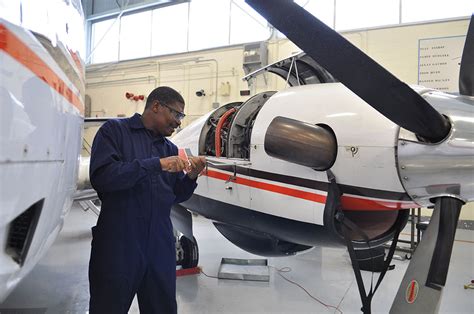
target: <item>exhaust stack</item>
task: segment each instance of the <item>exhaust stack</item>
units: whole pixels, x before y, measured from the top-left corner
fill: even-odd
[[[297,164],[309,167],[319,171],[324,171],[332,167],[335,161],[337,153],[337,143],[335,135],[330,128],[323,125],[314,125],[304,122],[280,116],[274,119],[269,126],[266,133],[264,143],[264,147],[267,154],[273,157]]]

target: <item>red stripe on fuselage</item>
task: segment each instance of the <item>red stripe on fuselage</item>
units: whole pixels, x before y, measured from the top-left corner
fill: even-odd
[[[347,210],[369,210],[373,211],[382,210],[395,210],[419,207],[417,204],[409,202],[403,202],[384,200],[365,199],[346,195],[342,195],[342,207]],[[236,177],[232,182],[243,185],[263,190],[290,196],[298,198],[323,204],[326,202],[326,196],[312,192],[309,192],[282,186],[271,183],[257,181],[240,177]],[[226,181],[229,180],[230,174],[208,169],[204,175],[213,178]]]
[[[79,110],[82,116],[84,113],[84,106],[80,99],[54,71],[31,49],[24,43],[4,25],[0,23],[0,49],[4,51],[17,61],[27,68],[52,88],[60,94],[70,103]]]
[[[326,196],[321,195],[314,193],[298,190],[290,188],[268,183],[261,182],[253,180],[237,177],[232,182],[243,185],[277,193],[295,197],[315,202],[321,203],[325,203],[326,199]],[[217,171],[211,170],[207,170],[207,176],[210,177],[222,180],[229,180],[229,174],[223,173]]]

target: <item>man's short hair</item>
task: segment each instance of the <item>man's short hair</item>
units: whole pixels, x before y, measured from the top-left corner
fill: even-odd
[[[169,87],[165,86],[161,86],[161,87],[156,88],[148,95],[146,103],[145,110],[151,108],[152,104],[156,101],[157,101],[164,104],[169,104],[177,102],[180,103],[185,104],[183,97],[175,90]]]

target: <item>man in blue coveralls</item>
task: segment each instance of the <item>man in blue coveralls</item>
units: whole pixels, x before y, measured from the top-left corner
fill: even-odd
[[[171,205],[187,200],[192,194],[197,185],[196,178],[205,166],[205,157],[190,157],[189,161],[185,161],[178,157],[178,148],[167,139],[181,123],[184,116],[184,100],[178,92],[168,87],[159,87],[152,91],[147,99],[145,109],[142,115],[136,114],[130,118],[110,120],[100,128],[93,142],[90,166],[90,180],[102,203],[101,212],[96,226],[92,228],[93,236],[89,269],[90,297],[90,313],[127,313],[136,293],[141,313],[177,313],[175,293],[176,287],[176,262],[175,241],[170,216]]]

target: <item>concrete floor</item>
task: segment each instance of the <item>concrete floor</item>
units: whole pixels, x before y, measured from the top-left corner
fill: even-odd
[[[57,240],[42,260],[0,307],[0,314],[18,313],[87,313],[89,296],[87,272],[91,238],[90,227],[95,224],[96,216],[91,212],[84,212],[78,207],[73,207]],[[311,298],[300,288],[286,281],[272,267],[269,282],[257,282],[213,279],[202,274],[179,277],[177,281],[177,298],[179,313],[335,313],[334,308],[328,308]],[[344,313],[360,313],[361,304],[349,257],[345,249],[323,248],[315,248],[306,253],[290,257],[268,259],[269,264],[277,268],[290,267],[292,271],[282,274],[307,289],[311,294],[325,304],[336,306]],[[440,308],[440,313],[474,313],[474,290],[462,288],[474,277],[474,231],[458,230],[446,288],[444,290]],[[195,218],[195,233],[200,249],[200,265],[206,274],[216,277],[222,257],[245,258],[262,258],[243,251],[236,247],[219,234],[210,222],[202,218]],[[388,272],[373,300],[372,307],[374,313],[387,313],[409,262],[394,260],[395,269]],[[138,306],[135,300],[129,313],[138,313]],[[371,273],[364,271],[364,277],[369,283]]]

